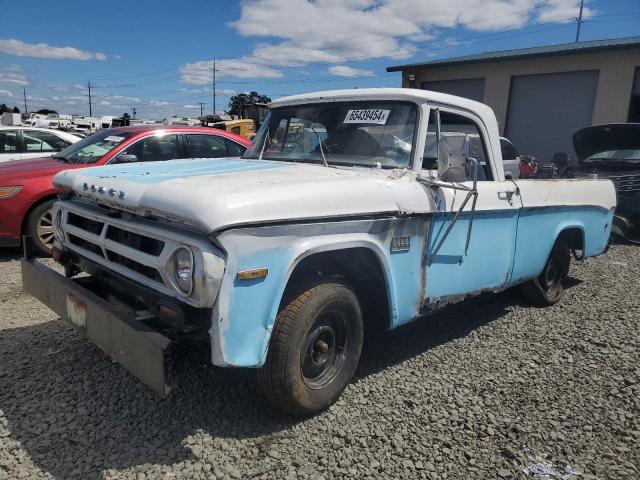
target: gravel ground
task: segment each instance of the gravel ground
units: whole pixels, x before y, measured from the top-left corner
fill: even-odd
[[[558,305],[545,309],[525,307],[516,292],[482,296],[417,323],[368,341],[357,377],[334,408],[314,418],[299,422],[279,415],[267,407],[254,386],[250,372],[213,369],[185,351],[177,365],[180,384],[167,400],[159,400],[126,372],[55,317],[53,313],[21,291],[17,252],[0,252],[0,478],[196,478],[219,479],[260,478],[456,478],[525,478],[524,468],[538,479],[544,471],[558,478],[640,478],[640,315],[640,249],[617,245],[604,257],[573,265],[566,295]]]

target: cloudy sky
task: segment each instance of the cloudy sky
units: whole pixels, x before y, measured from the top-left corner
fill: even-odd
[[[26,91],[29,110],[50,107],[67,114],[88,114],[87,82],[91,80],[95,115],[119,115],[136,107],[138,117],[159,119],[172,114],[198,116],[202,101],[206,112],[212,112],[212,59],[216,57],[217,110],[224,111],[233,92],[256,90],[273,98],[294,93],[339,88],[400,85],[400,74],[384,72],[389,65],[490,51],[574,41],[579,0],[247,0],[240,1],[222,0],[169,2],[144,0],[117,2],[34,0],[27,2],[0,0],[0,102],[23,109],[23,87]],[[640,0],[585,0],[582,40],[640,35]]]

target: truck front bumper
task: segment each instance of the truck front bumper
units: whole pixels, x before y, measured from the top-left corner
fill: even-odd
[[[69,324],[88,338],[97,346],[159,395],[165,398],[170,389],[166,382],[166,353],[171,341],[159,332],[153,330],[136,318],[135,311],[122,305],[114,306],[90,290],[92,282],[97,282],[91,277],[68,279],[36,260],[25,255],[21,265],[23,286],[25,290],[50,308]]]

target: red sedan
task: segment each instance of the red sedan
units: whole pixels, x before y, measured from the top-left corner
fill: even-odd
[[[51,157],[12,161],[0,164],[0,246],[19,246],[22,234],[34,237],[34,245],[41,255],[49,255],[54,238],[51,214],[51,207],[60,191],[52,185],[52,178],[58,172],[66,169],[83,168],[108,164],[141,161],[160,161],[172,159],[240,157],[251,144],[246,138],[217,129],[156,125],[146,125],[102,130],[72,145]]]

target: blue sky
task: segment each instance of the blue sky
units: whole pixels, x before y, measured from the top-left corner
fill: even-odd
[[[341,88],[400,85],[400,73],[385,73],[386,66],[488,51],[571,42],[575,36],[575,18],[579,0],[365,0],[224,0],[171,2],[143,0],[116,2],[32,0],[28,2],[0,1],[0,103],[22,106],[22,88],[27,88],[29,110],[47,107],[69,114],[88,114],[87,79],[94,85],[94,115],[121,114],[135,106],[139,117],[159,119],[172,114],[196,116],[201,112],[198,102],[205,102],[205,112],[212,112],[211,59],[217,57],[217,110],[225,110],[231,93],[254,90],[276,97],[300,92]],[[640,0],[587,0],[581,40],[640,36]]]

